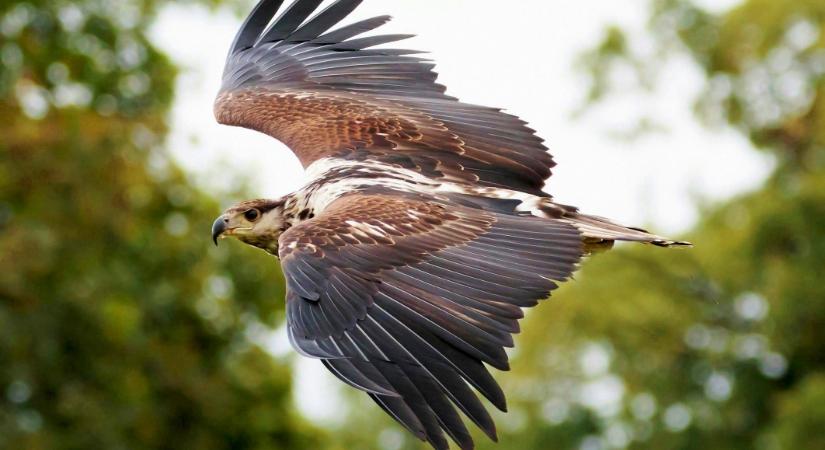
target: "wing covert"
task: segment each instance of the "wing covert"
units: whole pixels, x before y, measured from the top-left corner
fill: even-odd
[[[504,395],[484,364],[506,371],[509,363],[504,348],[513,346],[512,334],[519,332],[518,321],[523,315],[521,308],[534,306],[572,273],[582,253],[580,232],[568,224],[545,219],[500,215],[484,211],[395,196],[373,195],[349,195],[338,200],[321,215],[289,229],[280,239],[280,255],[287,282],[287,316],[290,341],[304,355],[319,358],[340,380],[369,394],[383,409],[414,434],[439,449],[447,449],[444,432],[463,448],[472,448],[472,440],[457,411],[461,411],[495,440],[495,424],[472,389],[478,391],[499,409],[506,410]]]
[[[229,52],[221,89],[215,104],[215,116],[221,123],[249,128],[271,135],[291,148],[305,167],[324,157],[361,158],[390,161],[406,158],[408,165],[429,171],[428,175],[454,181],[520,190],[539,195],[554,163],[542,141],[523,121],[498,109],[461,103],[445,94],[445,87],[437,83],[433,65],[410,50],[374,48],[379,45],[406,39],[411,35],[360,36],[388,22],[389,16],[376,17],[331,30],[360,4],[362,0],[339,0],[310,18],[321,0],[295,0],[280,16],[272,20],[283,1],[262,0],[241,28]]]

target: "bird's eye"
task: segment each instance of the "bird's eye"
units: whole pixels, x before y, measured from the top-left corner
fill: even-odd
[[[260,211],[256,209],[250,209],[244,213],[244,216],[247,221],[253,222],[259,218],[260,216]]]

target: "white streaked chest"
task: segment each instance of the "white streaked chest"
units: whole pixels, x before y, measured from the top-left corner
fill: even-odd
[[[307,184],[295,194],[301,209],[308,208],[317,216],[336,200],[342,196],[376,186],[398,191],[437,196],[441,194],[461,194],[500,199],[522,200],[521,205],[516,209],[540,216],[539,205],[550,200],[515,190],[489,187],[473,186],[462,183],[431,179],[415,171],[379,162],[353,161],[337,158],[323,158],[310,165],[306,170]]]

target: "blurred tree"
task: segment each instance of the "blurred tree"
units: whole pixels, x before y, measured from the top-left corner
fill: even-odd
[[[166,116],[173,92],[175,66],[147,40],[146,30],[161,1],[139,0],[39,1],[0,2],[0,291],[0,449],[320,449],[319,437],[291,412],[289,372],[284,362],[273,358],[255,343],[256,330],[280,324],[283,290],[277,265],[266,255],[212,249],[207,229],[220,208],[217,199],[192,187],[163,150]]]
[[[825,387],[821,379],[825,373],[825,285],[821,281],[825,259],[825,25],[825,3],[819,1],[749,0],[728,11],[714,14],[687,0],[654,0],[648,34],[639,38],[618,27],[609,28],[602,43],[582,59],[592,81],[589,101],[596,104],[616,93],[615,69],[637,74],[638,95],[667,95],[666,60],[688,53],[707,77],[705,88],[696,100],[696,115],[708,125],[732,126],[748,136],[755,146],[776,156],[776,171],[760,190],[705,209],[702,220],[688,237],[698,245],[688,252],[663,252],[637,247],[624,247],[588,262],[575,283],[568,284],[553,306],[528,317],[513,373],[504,380],[518,394],[513,407],[527,417],[505,438],[519,448],[538,448],[557,442],[558,448],[749,449],[822,448],[825,442]],[[645,39],[654,45],[639,45],[633,39]]]
[[[705,88],[696,100],[696,116],[710,126],[732,126],[750,138],[756,147],[775,156],[776,170],[759,190],[703,209],[703,219],[687,237],[697,245],[689,251],[665,251],[626,245],[586,262],[576,282],[566,284],[550,303],[529,313],[513,354],[513,371],[498,377],[509,395],[510,413],[496,417],[501,429],[501,444],[492,444],[479,435],[480,449],[567,449],[598,450],[611,448],[658,449],[825,449],[825,315],[825,37],[825,2],[818,0],[748,0],[725,12],[709,12],[690,0],[652,0],[649,27],[646,33],[630,33],[618,26],[607,29],[604,40],[582,58],[582,66],[591,78],[589,105],[606,100],[618,92],[627,96],[627,87],[614,85],[616,71],[636,74],[637,95],[671,95],[664,69],[668,60],[689,55],[706,77]],[[387,430],[377,436],[348,425],[350,448],[410,449],[423,447],[404,436]],[[371,431],[388,423],[369,421]]]

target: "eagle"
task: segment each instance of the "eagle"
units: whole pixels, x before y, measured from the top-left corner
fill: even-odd
[[[299,190],[281,198],[243,201],[225,211],[212,225],[212,240],[230,236],[279,258],[286,285],[286,320],[290,343],[300,355],[317,359],[339,380],[365,393],[404,428],[437,450],[449,449],[448,436],[463,450],[475,447],[461,413],[495,441],[496,427],[478,394],[502,411],[507,411],[505,396],[488,369],[509,370],[507,348],[512,347],[525,308],[534,307],[574,273],[583,257],[612,246],[615,241],[634,241],[664,247],[687,245],[557,203],[542,189],[555,163],[541,139],[522,120],[499,109],[460,102],[437,83],[433,64],[416,51],[383,46],[412,36],[368,33],[391,20],[387,15],[339,25],[363,0],[337,0],[318,12],[324,0],[295,0],[280,12],[283,0],[261,0],[245,21],[231,44],[214,110],[218,123],[260,131],[286,144],[303,164],[308,182]]]

